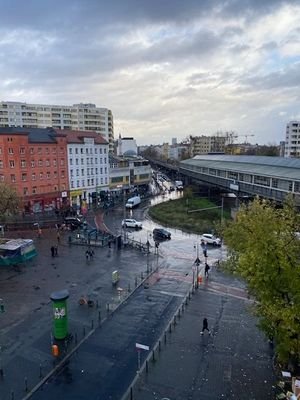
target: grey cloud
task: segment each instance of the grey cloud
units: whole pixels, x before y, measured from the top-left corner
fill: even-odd
[[[245,90],[251,90],[255,91],[260,90],[285,89],[295,88],[299,89],[300,85],[300,62],[288,67],[283,70],[276,71],[271,73],[260,76],[254,75],[245,78],[240,81]]]

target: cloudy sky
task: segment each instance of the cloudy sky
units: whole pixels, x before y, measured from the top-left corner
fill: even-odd
[[[263,144],[278,143],[285,138],[285,124],[292,119],[300,119],[300,2],[289,0],[109,0],[0,0],[0,100],[70,105],[81,102],[92,102],[98,106],[110,108],[114,114],[115,136],[134,136],[139,144],[156,144],[169,141],[176,136],[178,141],[189,135],[213,134],[217,131],[233,131],[240,136],[239,141],[243,143],[247,134],[250,142]]]

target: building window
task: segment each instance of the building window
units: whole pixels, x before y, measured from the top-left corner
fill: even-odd
[[[3,168],[3,160],[0,160],[0,168]]]
[[[21,160],[21,167],[24,168],[26,167],[26,160]]]
[[[26,181],[27,179],[27,174],[26,173],[22,173],[21,178],[22,181]]]
[[[65,171],[63,171],[65,170],[61,171],[61,178],[65,178]]]
[[[42,148],[40,146],[38,149],[38,154],[42,154]]]
[[[32,173],[32,180],[35,181],[36,179],[36,174],[34,173]]]
[[[23,195],[28,195],[28,188],[24,187],[23,190]]]
[[[52,154],[56,154],[57,152],[57,151],[56,147],[53,147],[52,150]]]
[[[90,186],[90,179],[87,180],[87,185]]]
[[[74,188],[74,183],[75,182],[71,181],[71,188]]]
[[[0,182],[4,182],[4,175],[0,174]]]
[[[53,174],[54,179],[58,179],[57,178],[58,174],[57,176],[57,171],[54,171]]]
[[[83,178],[82,183],[82,187],[86,186],[85,185],[85,180]]]
[[[79,165],[79,161],[77,157],[75,161],[76,165]]]
[[[81,154],[83,154],[83,148],[81,148],[80,151]]]
[[[108,149],[104,148],[104,154],[106,154],[107,150]]]
[[[56,167],[57,165],[57,160],[55,158],[53,161],[53,166]]]
[[[46,172],[46,178],[49,179],[50,179],[50,172]]]
[[[26,148],[22,147],[20,149],[20,154],[25,154],[25,149]]]
[[[37,187],[35,186],[33,186],[32,190],[32,194],[37,194]]]
[[[95,150],[95,154],[98,154],[98,150],[96,146]]]
[[[31,160],[31,167],[34,168],[35,166],[35,161],[33,160]]]
[[[60,154],[63,154],[64,152],[64,151],[63,147],[60,147]]]
[[[46,148],[45,150],[46,154],[49,154],[49,148]]]
[[[41,181],[43,178],[43,172],[40,172],[39,177]]]
[[[34,148],[30,148],[30,154],[34,154]]]
[[[73,168],[72,170],[71,168],[70,173],[71,179],[73,176]]]
[[[15,163],[14,160],[10,160],[9,162],[10,168],[14,168],[15,167]]]
[[[79,169],[76,169],[76,176],[79,176]]]
[[[48,158],[45,163],[45,166],[49,167],[50,165],[50,161]]]
[[[100,154],[102,154],[102,148],[100,148],[99,151]]]
[[[85,159],[81,158],[81,165],[84,165],[84,160]]]
[[[78,154],[78,148],[75,148],[75,154]]]
[[[70,148],[69,149],[69,154],[72,154],[72,150],[74,149]]]
[[[100,174],[103,174],[103,168],[100,168]]]
[[[16,182],[16,176],[13,174],[11,174],[11,182],[14,183]]]
[[[107,172],[107,167],[105,167],[104,172],[105,170],[105,175]]]
[[[13,148],[9,148],[8,151],[9,154],[14,154]]]
[[[80,182],[81,181],[77,180],[77,187],[80,187]]]
[[[38,165],[40,166],[43,166],[43,163],[41,159],[38,161]]]

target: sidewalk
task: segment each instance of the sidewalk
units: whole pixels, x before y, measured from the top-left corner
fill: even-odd
[[[185,400],[193,399],[210,400],[227,399],[250,400],[272,399],[274,395],[272,387],[276,380],[272,367],[272,355],[267,342],[256,326],[257,321],[251,314],[251,305],[245,292],[240,288],[235,288],[233,279],[223,276],[217,272],[213,272],[213,276],[209,278],[209,282],[202,284],[192,297],[181,316],[180,320],[173,328],[172,333],[168,333],[167,343],[162,345],[161,351],[156,354],[156,362],[152,361],[151,354],[148,364],[148,373],[144,370],[123,400],[132,398],[136,400],[152,400],[156,399]],[[201,336],[202,321],[205,316],[208,320],[212,336],[206,332]]]

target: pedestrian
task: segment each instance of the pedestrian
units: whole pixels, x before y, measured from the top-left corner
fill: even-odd
[[[87,262],[89,260],[89,256],[90,256],[89,250],[88,251],[87,249],[85,253],[86,257]]]
[[[58,245],[54,246],[54,256],[58,256],[58,246],[56,246]]]
[[[57,235],[57,242],[60,243],[60,233],[58,230]]]
[[[51,246],[51,254],[53,258],[55,255],[55,250],[54,246]]]
[[[89,252],[90,259],[93,259],[94,253],[93,249],[90,249]]]
[[[204,318],[203,321],[202,332],[201,330],[200,334],[203,335],[205,330],[207,330],[210,336],[211,334],[211,332],[208,327],[208,322],[207,318]]]
[[[206,261],[205,266],[205,277],[208,278],[209,274],[210,267],[207,263]]]
[[[38,228],[38,237],[41,238],[42,234],[42,229],[40,228]]]
[[[203,257],[204,255],[206,262],[208,257],[207,252],[207,245],[205,242],[203,246],[201,242],[201,246],[203,250]]]

